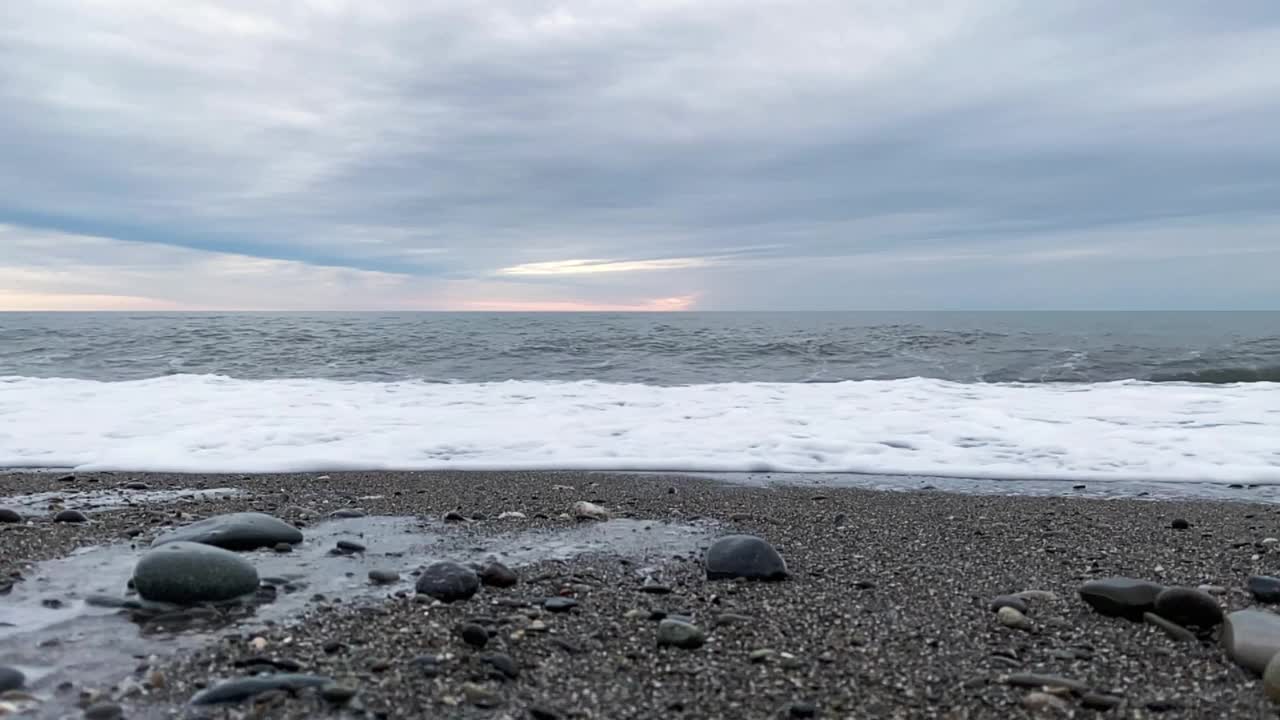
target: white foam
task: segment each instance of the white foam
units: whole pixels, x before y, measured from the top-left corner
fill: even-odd
[[[215,376],[171,376],[149,380],[111,383],[61,379],[0,378],[0,467],[75,467],[79,469],[192,472],[292,472],[355,469],[482,469],[669,470],[727,472],[855,472],[985,478],[1133,479],[1238,482],[1280,482],[1280,383],[1215,386],[1129,382],[1061,385],[963,384],[927,379],[809,384],[723,384],[671,387],[585,382],[516,382],[449,385],[423,382],[367,383],[308,380],[247,381]]]

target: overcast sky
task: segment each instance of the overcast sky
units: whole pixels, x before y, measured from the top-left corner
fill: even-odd
[[[0,3],[0,309],[799,309],[1280,308],[1280,3],[1275,0],[1026,1],[1022,0],[606,0],[447,2],[432,0],[17,0]]]

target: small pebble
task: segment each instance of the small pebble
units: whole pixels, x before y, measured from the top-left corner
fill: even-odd
[[[472,647],[483,648],[488,644],[489,638],[488,630],[481,626],[473,623],[468,623],[461,627],[459,633],[464,642]]]

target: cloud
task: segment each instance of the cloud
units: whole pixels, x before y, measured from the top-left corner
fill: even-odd
[[[0,220],[45,242],[24,249],[24,284],[40,286],[30,267],[36,254],[87,273],[84,285],[162,287],[180,302],[232,307],[259,302],[355,307],[463,305],[491,294],[505,302],[631,305],[696,294],[698,307],[863,307],[900,298],[942,307],[1035,305],[1068,298],[1074,279],[1059,268],[1089,263],[1153,288],[1195,264],[1182,233],[1193,227],[1202,245],[1265,251],[1280,235],[1273,205],[1280,186],[1280,18],[1272,0],[1242,0],[1227,13],[1190,0],[1121,7],[1097,0],[1061,4],[963,0],[917,7],[889,0],[505,0],[487,3],[321,0],[279,4],[234,0],[44,1],[0,8],[0,137]],[[1158,293],[1166,306],[1280,306],[1280,290],[1245,290],[1233,297],[1225,280],[1203,277]],[[103,247],[81,242],[58,248],[56,234],[143,243],[165,263],[85,261]],[[1018,295],[994,283],[984,263],[1007,266],[1009,257],[1037,279]],[[182,287],[183,268],[162,247],[201,253],[203,290]],[[830,275],[830,266],[892,266],[893,278],[866,278],[856,286]],[[1232,278],[1253,278],[1248,252],[1214,262]],[[1110,243],[1139,225],[1150,237],[1139,250],[1116,251]],[[1134,301],[1119,285],[1096,288],[1102,304]],[[778,274],[808,271],[809,287],[786,288]],[[314,298],[284,298],[271,287],[275,277]]]
[[[605,273],[657,271],[706,267],[712,261],[705,258],[667,258],[648,260],[616,260],[582,259],[530,263],[498,269],[498,275],[521,276],[538,276],[579,275]]]

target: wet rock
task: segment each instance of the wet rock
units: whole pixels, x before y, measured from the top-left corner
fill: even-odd
[[[416,583],[416,592],[446,603],[469,600],[479,590],[480,581],[476,573],[466,566],[450,561],[443,561],[432,564],[423,570]]]
[[[293,545],[289,543],[285,542],[281,542],[276,544],[273,549],[277,553],[285,554],[287,553],[291,553],[293,549]]]
[[[482,648],[486,646],[489,640],[489,633],[487,629],[477,624],[471,623],[462,625],[459,629],[459,635],[466,644],[478,648]]]
[[[450,511],[443,516],[444,523],[465,523],[466,519],[464,515],[456,511]]]
[[[123,708],[118,704],[110,702],[100,702],[92,705],[85,709],[83,716],[85,720],[120,720],[124,715]]]
[[[992,599],[989,607],[992,612],[999,612],[1002,608],[1009,607],[1023,614],[1028,613],[1028,606],[1025,600],[1016,596],[1010,595],[1001,595]]]
[[[249,677],[230,680],[198,693],[191,700],[192,705],[206,705],[242,702],[262,693],[274,690],[294,691],[309,687],[322,687],[333,683],[330,678],[320,676],[293,674],[277,674],[272,675]]]
[[[296,544],[302,542],[303,538],[301,531],[279,519],[263,513],[244,512],[219,515],[181,527],[160,536],[151,544],[155,547],[174,542],[186,542],[199,543],[236,551],[245,551],[265,547],[273,547],[280,543]]]
[[[59,512],[53,517],[54,522],[63,523],[82,523],[88,521],[88,517],[83,513],[77,510],[67,509]]]
[[[675,647],[683,649],[697,649],[705,643],[705,634],[699,627],[687,622],[668,618],[659,622],[657,633],[657,645]]]
[[[332,512],[329,516],[330,518],[339,519],[348,519],[365,517],[366,513],[362,510],[351,508],[344,508]]]
[[[791,704],[788,709],[788,713],[789,717],[798,719],[807,718],[815,718],[817,715],[817,707],[813,703],[805,702],[797,702]]]
[[[371,582],[381,585],[397,583],[400,578],[399,574],[393,571],[382,569],[374,569],[369,571],[368,576]]]
[[[127,606],[128,602],[126,599],[108,595],[100,594],[88,595],[84,600],[85,604],[92,607],[113,608],[122,608]]]
[[[339,540],[336,544],[336,549],[343,553],[362,553],[366,551],[366,547],[362,544],[351,540]]]
[[[1123,698],[1118,696],[1094,692],[1083,694],[1080,701],[1082,706],[1089,709],[1100,711],[1106,711],[1118,706],[1123,702]]]
[[[543,604],[544,609],[550,612],[557,613],[567,613],[579,605],[578,601],[572,598],[562,597],[552,597],[546,599]]]
[[[1164,590],[1155,599],[1154,610],[1157,615],[1185,627],[1207,629],[1215,627],[1223,622],[1223,611],[1214,597],[1205,592],[1193,588],[1179,587],[1172,587]]]
[[[579,501],[574,503],[571,509],[571,513],[574,518],[578,520],[606,520],[610,517],[608,511],[602,506],[586,501]]]
[[[1186,520],[1181,518],[1177,518],[1172,521],[1170,527],[1175,530],[1186,530],[1190,528],[1190,523]]]
[[[486,656],[481,661],[495,669],[504,679],[516,679],[519,675],[519,669],[515,662],[510,656],[498,653]]]
[[[335,705],[344,705],[354,698],[357,693],[356,689],[349,686],[336,684],[322,686],[320,694],[325,701]]]
[[[1178,624],[1168,620],[1155,613],[1149,612],[1143,615],[1144,621],[1162,630],[1171,638],[1180,642],[1195,642],[1197,639],[1195,634]]]
[[[179,604],[224,601],[254,592],[259,587],[259,579],[256,569],[240,556],[220,548],[189,542],[171,542],[150,551],[138,562],[134,570],[133,583],[139,594],[146,600]]]
[[[1020,630],[1027,630],[1031,629],[1032,625],[1030,621],[1024,614],[1013,607],[1007,606],[1003,606],[997,612],[997,618],[1001,624],[1007,627]]]
[[[1268,611],[1256,610],[1241,610],[1226,615],[1221,641],[1228,656],[1239,665],[1258,674],[1262,674],[1273,656],[1280,652],[1280,615]]]
[[[637,589],[639,592],[653,595],[667,595],[672,593],[672,587],[651,581],[647,581]]]
[[[128,490],[143,491],[151,489],[147,483],[138,481],[124,483],[123,488]]]
[[[708,579],[726,579],[741,578],[772,581],[784,580],[787,576],[787,568],[784,560],[768,542],[758,537],[749,535],[731,535],[716,540],[707,551],[705,558],[705,567]]]
[[[20,671],[15,668],[4,666],[0,666],[0,693],[6,692],[12,690],[21,690],[25,685],[25,675]]]
[[[504,564],[495,561],[487,563],[480,572],[480,580],[483,585],[501,588],[508,588],[518,584],[518,577],[516,573]]]
[[[1280,578],[1269,576],[1254,575],[1249,577],[1246,582],[1246,588],[1258,602],[1269,603],[1280,603]]]
[[[1147,581],[1123,577],[1110,577],[1085,583],[1079,590],[1080,597],[1097,612],[1104,615],[1126,617],[1137,619],[1145,612],[1154,610],[1156,597],[1165,590],[1165,586]]]
[[[5,523],[9,524],[16,523],[21,523],[23,520],[22,516],[14,510],[6,508],[0,508],[0,523]]]

